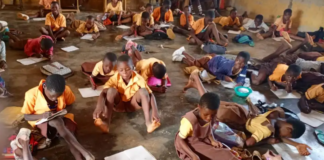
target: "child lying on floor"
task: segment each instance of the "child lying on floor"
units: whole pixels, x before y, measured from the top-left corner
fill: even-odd
[[[234,31],[242,30],[240,29],[241,25],[239,17],[237,17],[237,10],[235,8],[230,11],[230,16],[226,17],[222,17],[222,16],[215,18],[214,21],[216,24],[220,24],[224,30],[236,30]],[[217,16],[219,16],[218,14]]]
[[[198,19],[197,22],[196,20],[192,26],[191,35],[189,38],[189,44],[195,45],[194,44],[201,46],[204,43],[208,42],[212,42],[219,45],[223,46],[227,46],[228,44],[228,39],[226,38],[221,34],[219,32],[217,28],[215,22],[214,24],[213,20],[215,17],[215,12],[213,11],[208,11],[205,16],[204,18]],[[213,42],[214,39],[217,42]]]
[[[299,154],[304,156],[311,155],[307,149],[312,149],[308,145],[295,142],[289,139],[292,138],[297,138],[301,137],[304,133],[306,129],[306,127],[304,123],[298,120],[291,117],[287,119],[283,120],[281,119],[285,117],[284,111],[279,107],[265,113],[249,119],[246,124],[246,129],[253,135],[246,140],[246,145],[251,146],[267,138],[267,142],[271,144],[282,142],[289,144],[297,148]]]
[[[51,60],[52,58],[53,60],[53,41],[51,37],[49,36],[43,35],[38,38],[32,39],[20,39],[10,33],[6,33],[10,36],[9,45],[11,48],[19,50],[24,50],[25,54],[29,57],[35,57],[40,58],[45,57]]]
[[[298,104],[298,106],[302,112],[306,113],[310,113],[312,109],[313,110],[317,110],[323,112],[324,112],[324,83],[320,83],[322,84],[314,85],[309,88],[299,101]]]
[[[126,32],[121,35],[116,36],[115,40],[117,41],[121,40],[124,36],[132,36],[130,35],[138,36],[136,35],[142,36],[146,36],[152,34],[154,29],[150,24],[150,14],[147,12],[142,12],[141,17],[141,23],[138,27],[138,25],[132,25],[130,31],[128,31]]]
[[[93,40],[97,39],[100,35],[98,27],[94,22],[95,22],[95,20],[93,16],[89,15],[90,16],[87,16],[86,22],[81,24],[80,25],[76,31],[77,33],[77,35],[81,36],[81,37],[86,34],[92,34],[92,38]]]
[[[258,33],[257,36],[259,39],[263,39],[273,37],[283,37],[289,42],[291,41],[290,37],[288,33],[290,33],[290,30],[292,26],[292,20],[291,18],[292,14],[292,10],[290,9],[286,9],[281,17],[277,18],[272,26],[271,26],[269,31],[263,34]]]
[[[111,121],[112,115],[113,110],[123,112],[128,112],[137,110],[142,109],[144,113],[146,128],[147,126],[147,132],[151,133],[155,130],[160,126],[160,118],[159,118],[157,106],[155,98],[150,89],[143,78],[139,74],[133,70],[134,66],[131,58],[127,55],[123,55],[118,58],[117,63],[117,73],[108,80],[104,87],[104,89],[101,93],[98,100],[96,108],[93,113],[93,117],[96,121],[101,116],[108,119],[108,128],[106,132],[109,132],[109,126]],[[153,112],[150,115],[150,110]]]
[[[17,13],[18,20],[19,19],[25,20],[29,20],[31,18],[45,17],[47,14],[51,12],[51,3],[56,1],[58,0],[40,0],[39,3],[40,7],[39,5],[39,10],[38,12],[33,14],[29,14]]]
[[[68,27],[67,28],[72,31],[76,30],[77,29],[78,29],[81,24],[86,23],[86,21],[76,19],[74,13],[71,13],[67,15],[66,18],[67,23]],[[101,23],[101,21],[100,16],[97,16],[94,22],[94,23],[98,28],[100,32],[103,31],[105,31],[107,29],[106,26]]]
[[[46,15],[45,26],[46,27],[41,27],[40,31],[41,33],[41,34],[50,36],[56,44],[57,40],[62,40],[64,41],[66,36],[70,35],[70,32],[67,30],[66,25],[66,19],[64,15],[60,13],[60,10],[58,2],[52,2],[51,5],[51,12]]]
[[[240,52],[237,56],[235,60],[230,60],[222,56],[212,54],[204,57],[198,60],[193,57],[187,53],[186,53],[184,48],[180,48],[173,53],[173,60],[176,61],[181,61],[183,62],[189,66],[195,66],[199,68],[203,68],[206,72],[208,75],[207,77],[203,76],[202,79],[205,81],[209,81],[214,79],[223,80],[229,82],[233,82],[233,79],[230,77],[237,77],[236,82],[238,86],[244,85],[245,79],[246,78],[247,64],[250,58],[250,54],[246,52]],[[180,57],[178,58],[175,57]]]
[[[246,29],[248,31],[253,32],[264,33],[268,31],[269,29],[269,28],[263,21],[263,16],[261,15],[257,15],[253,21],[253,19],[249,19],[246,24],[243,25],[244,29]]]
[[[76,139],[73,134],[75,133],[76,128],[76,124],[74,121],[74,115],[70,113],[67,114],[63,117],[57,117],[49,121],[36,125],[36,122],[41,119],[50,117],[53,113],[64,110],[64,111],[69,112],[75,100],[75,96],[69,87],[65,83],[65,79],[59,75],[54,74],[47,77],[46,80],[41,80],[38,86],[27,91],[25,95],[25,99],[24,104],[21,111],[24,115],[24,117],[32,127],[36,127],[40,129],[43,136],[47,138],[46,143],[47,147],[50,146],[51,139],[55,138],[59,134],[67,143],[75,159],[82,159],[83,156],[87,160],[95,160],[94,156],[83,147]]]

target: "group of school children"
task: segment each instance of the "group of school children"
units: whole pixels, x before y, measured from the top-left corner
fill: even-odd
[[[168,30],[188,36],[189,44],[201,45],[211,43],[226,47],[229,42],[226,35],[220,34],[215,24],[220,24],[225,30],[246,30],[256,32],[258,38],[262,39],[273,36],[283,36],[284,40],[279,48],[273,53],[262,59],[262,63],[254,67],[259,70],[258,74],[251,74],[252,85],[259,85],[267,79],[271,91],[282,87],[288,92],[298,90],[305,93],[299,101],[298,106],[302,112],[308,113],[312,110],[324,111],[324,80],[322,63],[324,58],[320,52],[305,52],[294,54],[298,49],[305,45],[315,45],[312,37],[306,33],[303,39],[289,33],[292,23],[291,17],[292,9],[284,10],[284,15],[278,18],[272,26],[268,27],[263,21],[263,16],[258,14],[254,20],[246,18],[246,14],[237,17],[237,12],[234,8],[228,17],[221,17],[217,11],[207,11],[205,16],[195,21],[188,6],[180,16],[180,26],[171,26]],[[161,126],[161,121],[158,111],[158,107],[153,92],[165,93],[170,84],[165,63],[155,58],[143,59],[134,42],[128,41],[125,47],[126,53],[118,57],[113,53],[107,53],[102,60],[96,63],[85,62],[82,66],[82,70],[88,77],[93,89],[96,89],[98,80],[105,83],[104,88],[99,97],[93,115],[95,123],[103,132],[108,133],[113,112],[132,112],[139,109],[143,110],[147,132],[151,133]],[[179,131],[176,135],[175,146],[178,157],[185,160],[208,160],[241,159],[220,142],[212,138],[211,131],[213,124],[217,123],[221,114],[217,111],[229,107],[242,107],[236,103],[221,101],[216,93],[207,92],[202,83],[216,79],[231,82],[235,80],[238,86],[244,85],[248,72],[249,53],[243,51],[238,54],[235,60],[231,60],[219,55],[211,53],[198,60],[186,52],[185,48],[181,47],[173,53],[173,60],[185,63],[190,75],[188,84],[184,87],[184,91],[190,88],[197,89],[201,97],[197,108],[185,114],[181,120]],[[45,26],[39,29],[43,36],[33,39],[20,39],[17,32],[11,32],[4,24],[0,25],[1,39],[9,43],[10,48],[23,50],[28,57],[42,57],[53,58],[53,45],[63,40],[70,35],[69,29],[75,29],[77,35],[93,34],[93,39],[97,39],[100,35],[99,31],[106,30],[105,25],[116,25],[132,23],[131,29],[125,33],[117,36],[116,40],[128,35],[145,36],[156,32],[155,24],[166,23],[173,24],[173,14],[170,8],[172,3],[168,0],[164,0],[163,5],[154,9],[151,4],[147,4],[144,11],[140,13],[124,13],[121,1],[113,0],[107,6],[104,15],[95,17],[89,15],[85,21],[76,20],[73,14],[66,17],[60,13],[59,4],[54,0],[41,0],[42,9],[33,17],[46,17]],[[53,138],[58,134],[66,141],[75,159],[92,160],[96,158],[78,142],[74,135],[76,128],[73,114],[69,112],[75,100],[72,90],[66,85],[65,80],[62,76],[53,74],[40,81],[39,85],[26,92],[24,104],[21,111],[31,126],[40,129],[41,134],[46,138],[45,147],[49,147]],[[247,118],[244,122],[240,119],[231,123],[242,124],[251,135],[244,140],[247,147],[262,141],[272,144],[282,142],[295,146],[301,155],[309,155],[309,146],[289,140],[292,138],[300,138],[305,131],[305,125],[298,120],[290,118],[284,120],[284,112],[280,107],[262,114]],[[28,147],[16,147],[14,152],[17,159],[29,160],[33,158],[28,151]],[[66,110],[67,114],[44,123],[36,125],[37,120],[50,117],[54,112]],[[0,66],[1,70],[7,68],[5,43],[1,41],[0,49],[1,53]],[[2,97],[10,96],[10,92],[6,91],[4,81],[0,77],[0,86],[4,91]],[[292,48],[290,37],[303,41],[297,46]],[[15,142],[22,146],[28,139],[28,135]],[[19,13],[18,16],[23,19],[29,19],[30,15]],[[286,52],[286,56],[281,55]]]

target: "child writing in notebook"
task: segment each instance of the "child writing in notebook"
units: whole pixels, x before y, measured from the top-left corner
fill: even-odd
[[[237,16],[237,11],[235,8],[230,11],[230,16],[226,17],[221,17],[223,16],[215,18],[214,21],[216,24],[220,24],[224,30],[233,30],[237,31],[240,30],[241,24],[239,18]]]
[[[98,62],[94,67],[90,76],[90,81],[93,89],[96,89],[97,87],[97,86],[94,81],[94,79],[98,78],[101,79],[105,79],[105,82],[109,80],[109,78],[113,76],[116,72],[117,73],[116,65],[117,57],[114,53],[109,52],[107,53],[106,53],[102,61]]]
[[[11,48],[19,50],[24,50],[25,54],[29,57],[35,57],[40,58],[45,57],[51,60],[52,58],[53,60],[53,43],[54,45],[52,38],[49,36],[43,35],[38,38],[32,39],[20,39],[12,34],[10,33],[6,33],[10,36],[9,45]]]
[[[97,39],[100,35],[98,27],[94,22],[95,22],[95,20],[93,16],[89,15],[88,17],[87,15],[87,19],[85,23],[79,24],[81,25],[77,28],[76,33],[77,31],[77,35],[82,36],[86,34],[92,34],[92,39]]]
[[[164,0],[163,3],[164,4],[160,7],[155,8],[153,12],[153,17],[156,24],[167,23],[172,23],[174,21],[173,14],[170,8],[171,8],[171,1],[169,0]]]
[[[117,61],[117,73],[109,79],[105,85],[103,90],[99,97],[95,111],[93,112],[93,116],[96,125],[101,125],[96,123],[96,121],[101,121],[100,116],[104,118],[108,118],[108,125],[104,132],[109,132],[109,127],[112,116],[113,110],[123,112],[128,112],[140,109],[142,109],[144,113],[145,123],[147,128],[147,132],[151,133],[155,130],[160,126],[160,118],[159,118],[157,106],[155,98],[150,89],[143,78],[139,74],[133,70],[134,67],[131,58],[127,55],[121,55]]]
[[[36,124],[36,122],[44,118],[48,118],[53,114],[59,111],[64,112],[70,112],[72,103],[75,101],[75,97],[73,93],[70,88],[66,86],[65,79],[59,75],[54,74],[47,77],[46,80],[41,80],[38,86],[35,87],[26,92],[24,104],[21,111],[24,115],[24,117],[32,127],[36,127],[40,129],[42,135],[47,138],[46,145],[49,146],[51,141],[51,139],[55,138],[58,134],[66,141],[75,159],[81,160],[83,156],[87,160],[95,160],[94,156],[81,145],[77,140],[74,135],[76,128],[76,124],[74,121],[74,115],[70,113],[63,116],[59,116],[51,120],[44,122],[40,124]]]

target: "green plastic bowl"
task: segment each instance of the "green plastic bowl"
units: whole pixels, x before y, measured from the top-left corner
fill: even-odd
[[[237,96],[245,98],[249,96],[249,94],[253,93],[252,92],[252,89],[248,87],[240,86],[236,87],[235,86],[234,90]]]

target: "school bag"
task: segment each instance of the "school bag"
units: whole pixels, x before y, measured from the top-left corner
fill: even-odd
[[[231,40],[236,43],[247,44],[252,47],[256,46],[255,45],[252,38],[249,36],[244,34],[240,34],[236,36]]]
[[[214,53],[218,55],[220,55],[225,54],[226,50],[226,48],[222,46],[218,45],[214,43],[208,42],[207,42],[203,44],[202,49],[204,51],[209,54]]]

